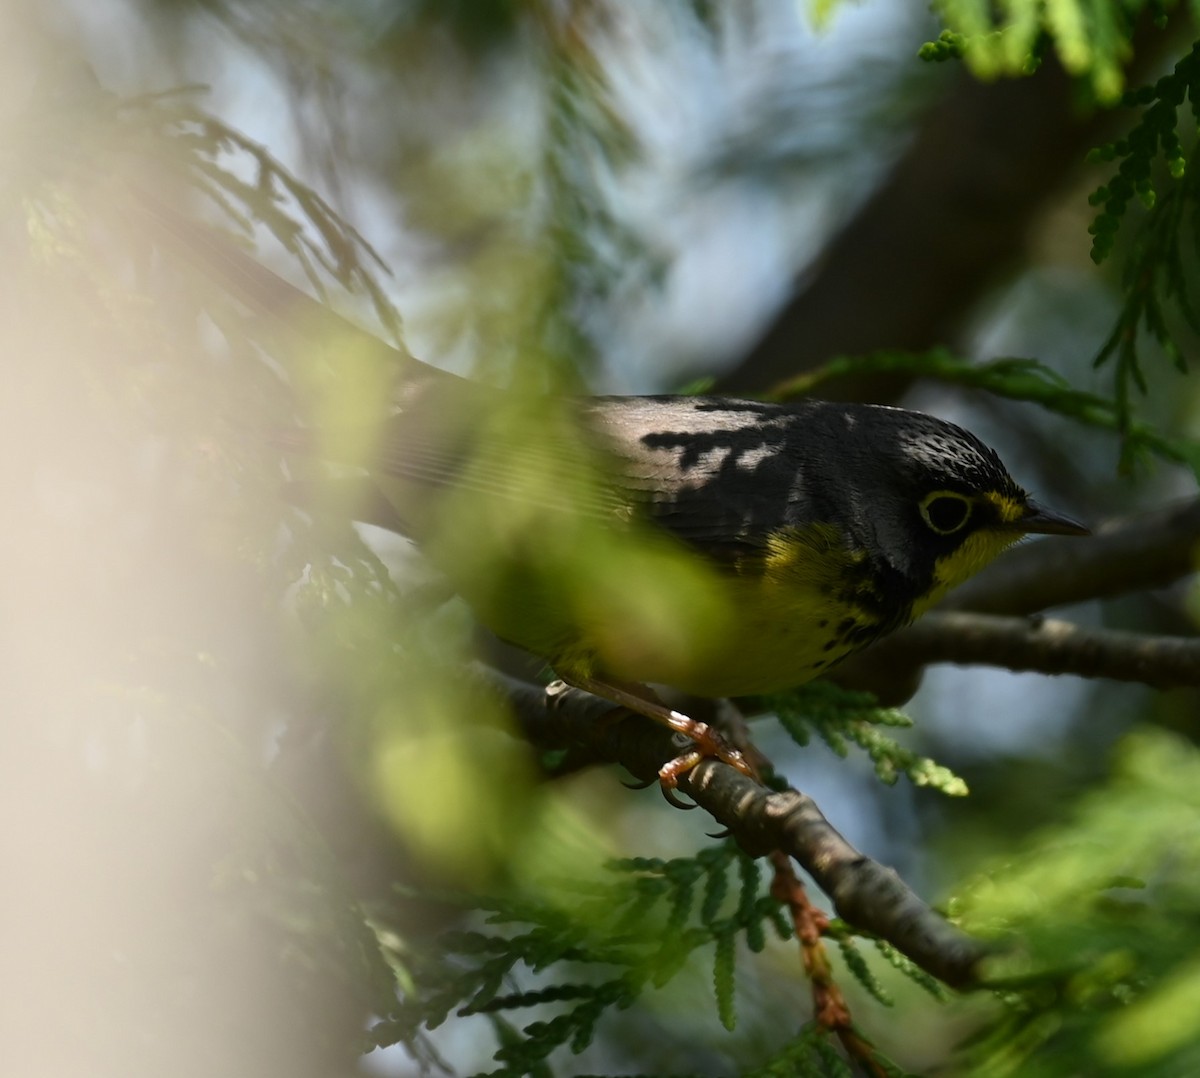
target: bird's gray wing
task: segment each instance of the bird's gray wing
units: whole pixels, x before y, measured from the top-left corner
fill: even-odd
[[[796,439],[808,418],[808,409],[720,397],[603,397],[594,399],[587,410],[591,424],[605,435],[619,461],[619,485],[651,521],[720,562],[738,562],[763,552],[769,536],[794,520],[806,496],[805,471],[809,464]]]

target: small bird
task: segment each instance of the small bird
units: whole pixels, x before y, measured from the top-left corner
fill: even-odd
[[[240,301],[305,334],[388,352],[401,376],[392,414],[350,432],[298,429],[278,435],[280,445],[312,455],[344,460],[347,441],[379,496],[360,516],[414,537],[496,635],[545,659],[562,679],[691,736],[696,747],[663,767],[659,777],[666,792],[703,757],[715,756],[752,775],[749,763],[714,730],[667,707],[648,686],[653,682],[708,697],[755,695],[799,685],[828,671],[840,659],[903,626],[1026,534],[1087,535],[1087,527],[1034,501],[1013,479],[995,452],[960,426],[920,413],[891,407],[807,400],[785,404],[718,396],[594,396],[564,400],[490,388],[418,362],[348,322],[217,236],[160,205],[152,207],[156,225]]]
[[[696,740],[698,748],[667,764],[659,774],[666,791],[704,756],[714,755],[748,773],[748,764],[716,732],[668,708],[644,686],[655,682],[704,698],[755,695],[797,686],[827,672],[838,660],[908,623],[1026,534],[1087,535],[1087,527],[1034,501],[1009,474],[996,452],[963,428],[926,414],[890,407],[809,400],[783,404],[716,396],[599,396],[567,401],[565,413],[533,400],[535,415],[553,414],[598,454],[598,482],[577,498],[560,486],[536,508],[534,531],[520,533],[519,549],[508,549],[489,527],[481,538],[471,524],[498,519],[513,506],[538,499],[521,474],[554,454],[557,469],[576,475],[569,439],[527,434],[468,447],[437,418],[457,414],[459,426],[475,432],[481,413],[503,407],[503,395],[439,376],[410,391],[394,416],[380,425],[366,467],[396,519],[389,526],[419,537],[436,533],[439,547],[465,532],[468,541],[439,556],[483,622],[502,638],[546,658],[563,680],[662,722]],[[615,559],[616,573],[586,583],[595,591],[637,589],[669,596],[674,619],[621,618],[622,598],[600,596],[590,619],[556,574],[558,563],[574,574],[585,557]],[[600,532],[618,545],[556,563],[553,521],[557,513],[568,514],[567,537],[584,544]],[[437,490],[466,495],[464,515],[448,516],[432,529],[423,512]],[[481,549],[487,551],[473,572],[462,570]],[[482,468],[470,465],[472,450],[482,455]],[[632,567],[649,557],[649,575]]]

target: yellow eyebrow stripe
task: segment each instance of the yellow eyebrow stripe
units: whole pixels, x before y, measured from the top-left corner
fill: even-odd
[[[982,499],[992,504],[996,509],[1000,521],[1007,524],[1013,523],[1021,519],[1025,512],[1025,505],[1020,501],[995,491],[988,491],[981,494]]]

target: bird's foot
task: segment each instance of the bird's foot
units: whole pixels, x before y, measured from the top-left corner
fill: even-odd
[[[723,735],[711,725],[694,719],[665,705],[644,686],[628,687],[589,677],[573,677],[566,680],[572,685],[660,723],[692,740],[695,747],[668,762],[659,769],[659,782],[666,799],[676,807],[687,807],[673,795],[679,780],[705,759],[716,758],[758,782],[760,775],[741,751],[733,747]]]

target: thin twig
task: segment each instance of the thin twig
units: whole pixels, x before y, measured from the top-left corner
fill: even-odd
[[[872,1078],[887,1078],[888,1073],[877,1060],[874,1046],[855,1030],[848,1004],[835,980],[823,937],[829,925],[829,919],[824,912],[810,902],[805,887],[795,873],[790,858],[780,850],[769,855],[773,868],[771,895],[788,909],[800,945],[803,965],[812,987],[815,1020],[819,1026],[830,1031],[838,1037],[848,1055]]]

